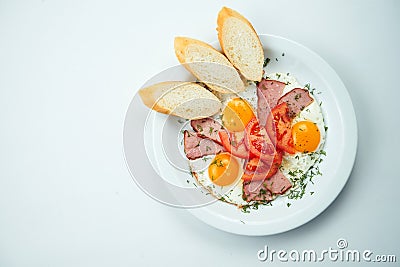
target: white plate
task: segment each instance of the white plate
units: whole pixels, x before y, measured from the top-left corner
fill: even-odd
[[[269,72],[280,72],[289,73],[297,78],[302,85],[308,83],[322,93],[316,96],[322,103],[323,112],[328,129],[325,150],[327,155],[320,166],[323,175],[315,178],[314,183],[307,186],[306,193],[302,199],[290,201],[282,198],[278,201],[274,201],[272,206],[262,207],[258,210],[253,210],[249,213],[244,213],[235,207],[225,203],[217,201],[209,205],[196,205],[197,198],[191,202],[186,200],[193,196],[193,190],[185,188],[177,194],[176,187],[185,185],[187,174],[180,171],[186,167],[185,161],[175,146],[171,145],[180,142],[176,138],[180,126],[176,123],[176,119],[152,112],[145,108],[136,94],[127,112],[124,128],[124,149],[127,165],[135,181],[142,190],[155,199],[168,205],[190,207],[189,211],[202,221],[212,226],[225,231],[237,234],[258,236],[275,234],[293,229],[306,223],[317,216],[331,204],[341,191],[348,179],[354,163],[357,146],[357,125],[354,110],[348,93],[343,83],[333,69],[318,55],[302,45],[284,38],[270,35],[259,35],[265,49],[265,56],[271,59],[267,68]],[[194,80],[182,67],[174,67],[158,74],[147,82],[144,86],[167,80]],[[166,154],[173,155],[173,161],[169,160]],[[291,206],[287,208],[286,202],[291,202]],[[182,199],[186,199],[184,204],[180,206]],[[165,142],[165,138],[174,141]],[[164,143],[171,144],[167,148]]]

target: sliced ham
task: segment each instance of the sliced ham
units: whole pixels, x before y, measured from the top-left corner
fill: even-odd
[[[268,114],[269,114],[271,109],[277,105],[278,101],[281,96],[286,85],[285,83],[273,80],[262,79],[260,83],[258,83],[257,88],[257,95],[258,99],[257,108],[257,115],[259,122],[260,126],[265,126]]]
[[[248,202],[253,201],[265,200],[268,201],[273,199],[273,194],[282,194],[292,187],[291,182],[283,174],[279,169],[276,174],[269,178],[264,180],[257,180],[247,181],[243,182],[243,199]]]
[[[273,196],[271,192],[267,189],[263,183],[263,179],[258,181],[254,181],[244,182],[243,185],[243,192],[242,196],[243,200],[248,201],[246,202],[257,201],[269,201],[273,200]]]
[[[300,88],[295,88],[284,95],[278,100],[278,104],[285,102],[288,104],[289,110],[289,115],[292,119],[306,107],[311,104],[314,100],[310,95],[308,90]]]
[[[285,177],[283,173],[279,170],[278,170],[275,175],[274,175],[268,179],[264,180],[264,183],[267,189],[271,191],[272,193],[277,194],[282,194],[292,187],[292,185],[289,179]]]
[[[205,137],[210,139],[222,145],[221,140],[218,133],[222,129],[222,125],[213,119],[211,118],[204,118],[202,119],[192,120],[191,123],[192,128],[198,133],[204,136]]]
[[[209,139],[204,138],[196,132],[191,132],[186,130],[184,133],[184,151],[188,159],[192,160],[200,158],[207,155],[214,155],[225,151],[224,147],[217,143]]]

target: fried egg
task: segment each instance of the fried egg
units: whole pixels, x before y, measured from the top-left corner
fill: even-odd
[[[292,135],[296,145],[297,143],[298,150],[303,150],[302,152],[298,151],[294,154],[284,153],[282,163],[280,169],[285,176],[290,179],[294,189],[298,186],[294,182],[298,176],[305,174],[319,159],[320,154],[324,145],[326,135],[324,118],[322,112],[320,104],[311,92],[310,95],[314,100],[311,104],[304,108],[292,121]],[[283,73],[272,73],[267,76],[272,79],[287,83],[286,87],[284,88],[283,95],[295,88],[304,88],[294,77]],[[303,152],[308,150],[307,154]]]
[[[241,178],[243,174],[243,168],[244,160],[225,152],[214,156],[206,156],[201,159],[191,160],[189,164],[193,174],[199,185],[205,189],[213,196],[217,199],[239,206],[249,204],[242,199],[243,182]],[[220,164],[221,156],[224,163]],[[225,155],[229,155],[229,158]],[[223,167],[226,166],[226,169]]]

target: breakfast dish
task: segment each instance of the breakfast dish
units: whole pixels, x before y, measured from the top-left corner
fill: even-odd
[[[257,35],[251,23],[236,12],[223,7],[218,17],[217,26],[219,42],[209,44],[186,37],[176,37],[174,49],[180,65],[161,72],[150,79],[133,99],[126,114],[124,129],[124,152],[127,165],[135,182],[147,195],[160,202],[175,207],[184,207],[195,216],[209,225],[228,232],[246,235],[266,235],[279,233],[298,227],[314,218],[329,206],[339,194],[349,177],[355,158],[357,146],[357,126],[354,110],[347,90],[334,70],[318,55],[300,44],[282,37],[264,34]],[[232,35],[225,35],[231,26],[240,28],[252,37],[243,43]],[[229,52],[234,47],[239,58],[251,54],[251,59],[243,64],[237,63]],[[261,52],[263,65],[258,61]],[[259,39],[262,50],[256,45]]]
[[[180,63],[198,79],[198,83],[168,82],[159,83],[140,90],[140,94],[144,103],[149,107],[159,112],[174,115],[190,120],[186,128],[181,131],[183,142],[181,148],[189,161],[190,172],[196,179],[196,183],[217,199],[244,209],[262,204],[268,204],[279,196],[294,198],[301,198],[310,177],[307,173],[320,162],[326,133],[326,128],[320,105],[309,86],[301,85],[291,73],[268,73],[268,59],[264,59],[264,50],[260,40],[250,22],[236,11],[225,7],[218,14],[218,37],[223,52],[201,41],[185,37],[176,37],[174,45],[176,55]]]
[[[303,88],[294,77],[284,73],[269,73],[257,86],[253,84],[248,86],[244,92],[233,94],[224,94],[219,96],[222,103],[222,112],[208,118],[192,120],[182,133],[184,137],[183,149],[188,159],[192,174],[200,185],[216,198],[244,209],[262,204],[268,204],[279,196],[287,197],[293,199],[301,198],[307,183],[317,173],[312,170],[318,170],[318,165],[322,160],[321,156],[325,155],[324,147],[326,132],[326,127],[320,104],[308,87]]]

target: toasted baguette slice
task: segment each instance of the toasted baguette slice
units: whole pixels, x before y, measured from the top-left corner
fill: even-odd
[[[174,43],[175,53],[180,63],[197,78],[213,90],[223,93],[237,93],[245,90],[245,86],[238,72],[224,55],[210,45],[201,41],[184,37],[176,37]]]
[[[258,36],[250,22],[239,13],[227,7],[223,7],[218,15],[217,24],[218,37],[222,50],[230,61],[240,72],[246,79],[254,81],[261,81],[263,73],[264,52],[262,45]]]
[[[196,119],[208,117],[213,115],[220,111],[222,106],[220,101],[216,96],[206,89],[198,84],[193,82],[167,81],[169,82],[162,82],[139,90],[139,94],[144,104],[148,107],[158,112],[174,115],[187,119]]]

